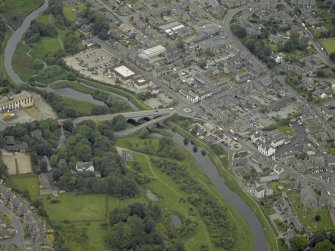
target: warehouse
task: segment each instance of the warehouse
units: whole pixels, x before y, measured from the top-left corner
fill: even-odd
[[[139,54],[139,57],[143,58],[148,60],[158,56],[161,55],[165,54],[166,50],[166,48],[165,47],[161,45],[157,45],[157,46],[144,50]]]

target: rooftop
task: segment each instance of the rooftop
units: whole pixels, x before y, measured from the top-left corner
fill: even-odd
[[[127,78],[131,76],[135,75],[135,72],[134,72],[127,67],[128,66],[122,65],[120,66],[119,66],[113,69],[118,73],[119,73],[122,77]]]

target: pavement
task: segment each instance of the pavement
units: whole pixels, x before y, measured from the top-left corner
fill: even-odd
[[[172,115],[176,113],[176,110],[173,108],[168,108],[170,109],[166,109],[148,110],[131,112],[110,114],[101,115],[83,116],[84,117],[75,118],[73,121],[74,124],[78,124],[85,120],[102,121],[112,120],[115,116],[122,115],[126,118],[133,118],[150,117],[154,117],[164,115]],[[65,121],[65,119],[60,119],[59,122],[61,123]]]

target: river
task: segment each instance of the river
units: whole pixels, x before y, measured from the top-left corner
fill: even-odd
[[[247,222],[251,230],[254,246],[255,251],[268,251],[268,246],[263,227],[255,214],[243,200],[234,192],[230,190],[228,186],[225,185],[224,180],[220,176],[218,171],[215,165],[213,164],[208,156],[203,156],[200,151],[193,152],[193,147],[190,143],[186,147],[183,142],[184,138],[176,132],[171,131],[174,141],[178,144],[184,147],[195,159],[203,169],[206,174],[209,178],[211,182],[215,187],[222,195],[226,199],[241,213]]]
[[[5,68],[8,75],[15,84],[20,84],[24,82],[16,73],[13,68],[12,64],[12,60],[17,44],[21,41],[23,36],[25,33],[29,28],[32,21],[36,19],[39,15],[41,13],[46,10],[47,10],[48,6],[48,0],[45,0],[44,4],[39,7],[39,8],[28,15],[24,20],[21,26],[15,31],[13,33],[11,37],[8,41],[5,48],[4,59]]]

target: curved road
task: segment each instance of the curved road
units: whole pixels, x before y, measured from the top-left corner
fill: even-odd
[[[4,62],[6,71],[8,75],[15,84],[20,84],[24,82],[16,73],[13,68],[12,64],[12,60],[17,44],[21,41],[24,34],[28,29],[29,28],[32,21],[37,18],[40,13],[48,9],[48,0],[45,0],[44,4],[41,6],[36,10],[29,14],[24,20],[21,26],[15,31],[14,32],[11,37],[8,41],[5,49],[4,58]]]

